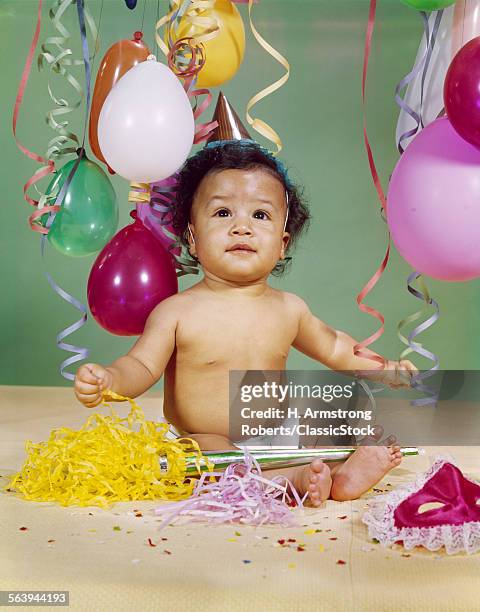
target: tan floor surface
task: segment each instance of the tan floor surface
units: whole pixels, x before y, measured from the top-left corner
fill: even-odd
[[[433,553],[422,549],[406,552],[400,545],[388,550],[368,540],[366,528],[361,521],[367,498],[378,493],[371,492],[358,501],[341,503],[328,501],[324,508],[298,511],[299,528],[191,525],[169,527],[158,533],[158,520],[150,510],[161,502],[119,503],[109,511],[92,508],[65,508],[52,504],[27,502],[4,493],[0,494],[0,590],[70,590],[70,609],[94,611],[207,610],[226,612],[236,610],[354,610],[423,610],[479,610],[480,555],[449,557],[442,552]],[[71,390],[61,388],[0,386],[0,484],[22,465],[25,439],[45,440],[52,428],[62,426],[79,427],[90,413],[77,403]],[[429,468],[431,456],[438,452],[450,452],[466,475],[480,479],[479,447],[432,448],[424,456],[408,457],[375,488],[388,491],[387,482],[393,486],[412,481],[417,473]],[[161,416],[161,395],[147,394],[138,401],[149,419]],[[128,404],[115,404],[121,415],[128,412]],[[278,539],[295,540],[282,547]],[[140,509],[143,516],[134,517],[133,509]],[[297,551],[297,544],[304,544],[305,551]],[[148,538],[158,545],[148,546]]]

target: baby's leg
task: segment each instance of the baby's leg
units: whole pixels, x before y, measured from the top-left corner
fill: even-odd
[[[279,475],[287,477],[301,496],[308,492],[308,498],[312,506],[319,506],[329,497],[332,481],[330,474],[330,469],[320,459],[315,459],[310,465],[270,469],[263,467],[266,478],[271,479],[275,476]],[[224,450],[228,449],[237,450],[239,449],[231,443],[229,439],[223,436],[212,434],[196,434],[192,435],[188,434],[188,437],[197,441],[201,449],[206,451],[211,450]]]
[[[399,446],[386,447],[382,446],[361,446],[343,463],[331,465],[331,469],[333,481],[331,491],[331,498],[340,501],[356,499],[378,482],[387,472],[400,464],[402,457]]]

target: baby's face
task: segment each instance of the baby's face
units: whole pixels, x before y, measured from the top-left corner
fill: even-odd
[[[193,201],[190,226],[195,240],[195,245],[189,235],[191,253],[196,255],[206,273],[223,280],[246,283],[256,281],[267,277],[284,254],[290,235],[283,231],[287,211],[286,194],[280,181],[266,171],[260,169],[248,170],[228,169],[206,176],[200,184]]]

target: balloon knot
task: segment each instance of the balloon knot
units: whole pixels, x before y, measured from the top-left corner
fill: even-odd
[[[135,31],[134,34],[134,40],[138,41],[142,40],[143,34],[143,32],[141,31]]]

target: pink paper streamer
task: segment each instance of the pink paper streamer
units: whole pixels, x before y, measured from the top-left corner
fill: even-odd
[[[306,494],[302,499],[292,484],[286,477],[276,476],[271,481],[263,477],[260,466],[252,456],[246,453],[242,463],[232,464],[223,472],[211,472],[202,474],[189,500],[166,504],[155,510],[156,515],[167,516],[160,526],[160,529],[181,517],[188,517],[190,521],[208,521],[216,524],[227,523],[239,523],[259,526],[267,523],[293,526],[297,524],[291,510],[292,505],[303,507]],[[210,477],[216,477],[219,481],[211,481]]]

